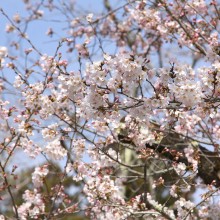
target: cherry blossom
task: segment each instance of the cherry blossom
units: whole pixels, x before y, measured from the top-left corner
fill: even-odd
[[[0,219],[56,219],[68,217],[73,218],[106,219],[215,219],[219,218],[219,209],[220,165],[219,161],[220,115],[220,97],[219,2],[199,0],[193,1],[151,1],[139,0],[115,2],[108,0],[99,3],[101,8],[84,8],[84,2],[36,1],[20,1],[25,10],[11,16],[8,10],[0,9],[0,15],[4,23],[8,43],[0,47],[0,134],[1,205],[0,210]],[[32,28],[38,24],[39,39],[34,38]]]

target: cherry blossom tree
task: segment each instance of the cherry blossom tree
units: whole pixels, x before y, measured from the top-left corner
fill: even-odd
[[[9,43],[0,46],[0,124],[0,178],[0,219],[152,219],[185,219],[220,219],[219,189],[220,185],[220,159],[219,155],[220,121],[220,42],[219,38],[220,2],[216,0],[151,0],[111,0],[93,1],[98,7],[94,11],[80,1],[23,0],[24,13],[10,16],[7,10],[0,8],[0,17],[6,21],[5,32]],[[42,31],[46,25],[47,31]]]

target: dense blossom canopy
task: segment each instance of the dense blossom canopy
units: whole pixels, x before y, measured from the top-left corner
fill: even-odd
[[[87,5],[80,5],[80,1],[24,0],[18,4],[23,4],[26,13],[10,16],[5,8],[0,8],[0,16],[7,21],[5,30],[8,38],[8,44],[0,46],[0,125],[0,167],[1,171],[0,188],[0,219],[115,219],[119,220],[126,219],[220,219],[219,189],[220,185],[220,159],[219,155],[220,133],[220,42],[219,38],[220,2],[216,0],[174,0],[127,0],[117,1],[111,0],[95,1],[101,8],[91,11]],[[38,30],[47,43],[42,46],[30,30],[36,23],[46,24],[48,29],[46,34]],[[28,167],[23,167],[23,160],[28,161]]]

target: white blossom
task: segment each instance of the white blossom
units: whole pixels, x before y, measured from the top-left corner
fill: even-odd
[[[8,52],[8,49],[6,47],[2,46],[0,46],[0,59],[1,59],[7,56]]]
[[[63,158],[67,155],[67,150],[62,146],[61,145],[59,138],[57,138],[50,142],[48,142],[44,150],[44,151],[50,158],[55,160],[59,160]]]
[[[32,175],[32,181],[35,187],[39,187],[43,185],[43,181],[46,176],[47,175],[49,171],[46,166],[41,166],[43,167],[35,167],[35,170],[33,174]]]

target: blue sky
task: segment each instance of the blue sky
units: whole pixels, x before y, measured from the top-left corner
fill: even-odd
[[[64,24],[64,17],[60,15],[56,11],[56,15],[55,12],[52,17],[46,13],[42,20],[33,21],[29,24],[27,33],[29,37],[37,48],[40,48],[43,53],[53,53],[55,49],[54,46],[58,43],[53,41],[47,36],[45,34],[47,31],[49,26],[53,26],[53,28],[58,29],[57,34],[61,36],[66,36],[61,32],[65,32],[68,30],[63,28],[67,27],[65,22]],[[0,6],[11,19],[17,12],[22,17],[26,17],[29,13],[25,10],[25,6],[22,0],[9,0],[5,1],[1,1]],[[102,12],[103,7],[102,4],[103,0],[78,0],[76,8],[78,12],[83,11],[88,13],[95,12],[93,13]],[[8,22],[6,18],[4,18],[0,13],[0,46],[7,45],[11,38],[10,34],[5,33],[5,27]],[[112,8],[118,7],[120,1],[111,0]],[[63,1],[57,0],[53,1],[57,4]],[[36,1],[32,0],[32,3],[40,2],[40,0]],[[51,22],[51,20],[57,20],[60,22]],[[24,25],[20,25],[21,29],[24,28]],[[64,1],[67,5],[70,1]],[[125,1],[121,1],[122,4]]]

